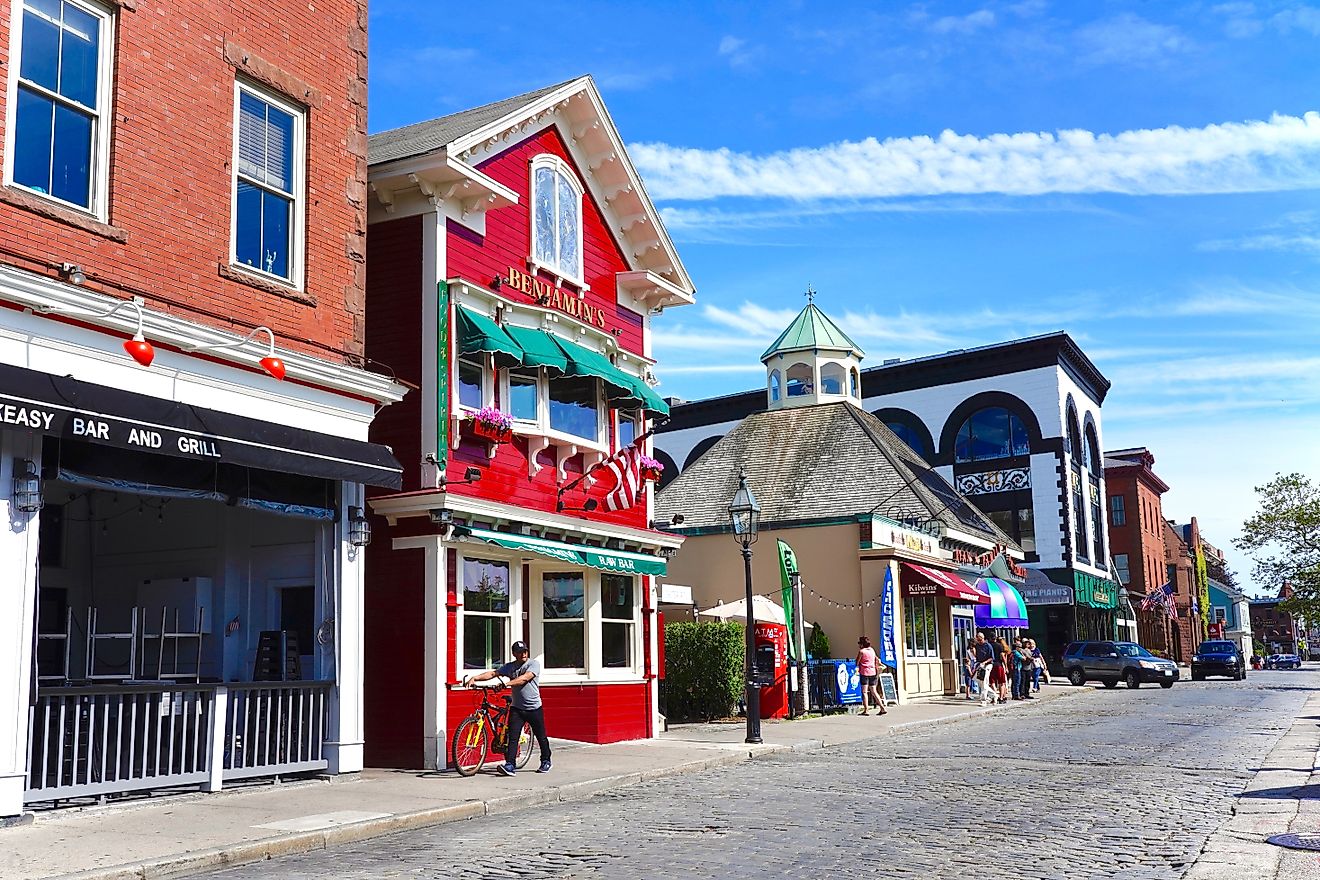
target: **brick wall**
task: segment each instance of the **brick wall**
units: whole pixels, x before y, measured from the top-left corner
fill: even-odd
[[[106,224],[15,187],[0,187],[0,261],[51,275],[62,261],[80,264],[89,276],[88,287],[118,296],[141,295],[150,309],[171,312],[186,320],[236,330],[264,324],[276,330],[280,344],[337,360],[362,351],[365,272],[366,79],[366,0],[332,0],[323,3],[112,0],[115,17],[109,216]],[[306,108],[306,269],[303,290],[288,290],[268,282],[243,280],[229,269],[235,81],[240,74]],[[0,72],[8,79],[18,68],[9,56],[12,4],[0,4]],[[7,125],[6,90],[0,90],[0,126]]]

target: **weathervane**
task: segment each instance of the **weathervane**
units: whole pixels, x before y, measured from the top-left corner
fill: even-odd
[[[814,304],[814,299],[816,292],[813,288],[810,282],[804,295],[806,296],[809,305]]]

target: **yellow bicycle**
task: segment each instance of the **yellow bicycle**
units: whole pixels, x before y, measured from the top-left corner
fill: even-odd
[[[503,685],[485,686],[481,681],[472,685],[483,690],[481,705],[458,725],[451,740],[451,758],[458,773],[465,777],[474,775],[486,762],[489,754],[497,755],[502,762],[507,742],[509,709],[512,699],[508,694],[501,697],[502,707],[492,703],[489,698],[489,692]],[[530,724],[524,722],[519,733],[516,767],[521,770],[530,760],[533,747],[533,736]]]

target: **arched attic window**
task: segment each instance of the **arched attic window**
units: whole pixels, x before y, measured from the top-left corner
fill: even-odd
[[[1002,407],[989,407],[973,413],[961,426],[955,442],[955,462],[966,462],[1026,455],[1030,453],[1029,436],[1025,426],[1017,415]]]
[[[769,392],[771,402],[776,402],[780,400],[782,392],[780,372],[776,369],[771,371],[769,378]]]
[[[788,369],[786,374],[787,382],[787,396],[791,397],[807,395],[813,393],[813,379],[811,366],[804,364],[795,364]]]
[[[582,229],[583,187],[570,166],[556,155],[543,154],[535,157],[531,163],[532,214],[531,223],[531,256],[535,264],[562,278],[579,284],[583,282]]]
[[[821,392],[826,394],[844,395],[845,371],[844,367],[838,364],[828,363],[822,365],[820,369],[821,379]]]
[[[860,398],[860,383],[858,370],[854,367],[849,371],[850,379],[850,395],[856,398]]]

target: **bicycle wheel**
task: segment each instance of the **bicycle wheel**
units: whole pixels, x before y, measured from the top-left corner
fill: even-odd
[[[456,729],[451,741],[451,758],[458,773],[465,777],[474,775],[485,763],[489,745],[485,721],[480,715],[474,714],[466,718]]]
[[[519,736],[516,767],[520,769],[524,768],[530,760],[533,751],[534,737],[529,723],[524,722]]]

